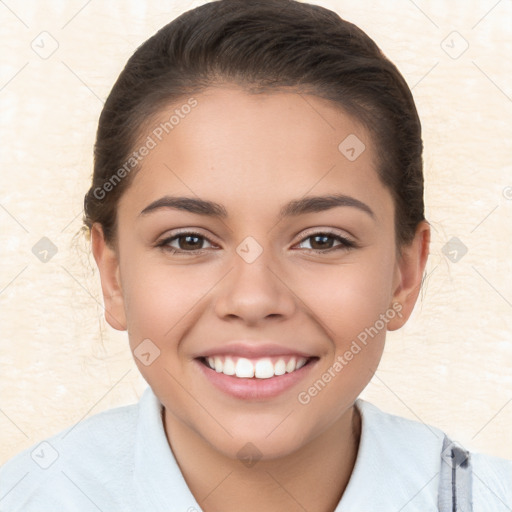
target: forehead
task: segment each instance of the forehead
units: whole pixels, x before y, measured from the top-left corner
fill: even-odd
[[[352,195],[366,202],[370,200],[379,210],[379,201],[384,209],[389,202],[389,193],[383,186],[376,172],[376,150],[367,130],[355,119],[331,102],[315,96],[293,92],[279,92],[252,94],[238,87],[212,87],[199,94],[161,110],[141,136],[141,140],[152,140],[151,149],[141,162],[141,168],[125,195],[141,209],[150,201],[168,193],[202,197],[242,208],[258,204],[263,208],[272,203],[302,196],[337,192]]]

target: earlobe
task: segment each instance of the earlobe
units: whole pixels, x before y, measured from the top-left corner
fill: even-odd
[[[100,275],[102,291],[105,307],[105,319],[114,329],[123,331],[126,330],[126,320],[119,268],[119,260],[115,250],[108,245],[105,241],[102,228],[99,223],[94,223],[91,229],[92,252],[98,268]]]
[[[430,237],[430,227],[427,221],[422,221],[418,226],[416,230],[415,237],[409,245],[403,247],[399,258],[396,265],[396,285],[392,300],[393,308],[396,310],[395,304],[400,304],[400,312],[387,325],[388,330],[391,331],[398,329],[404,325],[411,314],[416,303],[421,287],[424,272],[429,253]]]

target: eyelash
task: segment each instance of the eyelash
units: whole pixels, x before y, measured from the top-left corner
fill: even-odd
[[[340,245],[324,250],[320,249],[305,249],[318,255],[319,254],[329,253],[338,250],[347,250],[355,248],[359,246],[353,241],[329,231],[320,231],[309,234],[297,243],[300,244],[307,240],[316,236],[326,236],[340,242]],[[213,242],[203,235],[199,233],[191,231],[187,231],[176,234],[161,241],[156,246],[167,252],[174,254],[187,254],[196,255],[202,253],[205,249],[190,250],[190,251],[170,247],[168,244],[173,241],[183,237],[192,235],[201,239],[207,240],[211,245]]]

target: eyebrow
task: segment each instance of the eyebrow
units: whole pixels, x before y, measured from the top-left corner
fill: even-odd
[[[373,219],[375,219],[375,215],[371,208],[363,202],[353,197],[339,194],[334,195],[316,196],[310,196],[291,201],[282,207],[278,216],[278,220],[289,217],[325,211],[340,206],[356,208],[366,213]],[[228,217],[228,213],[225,207],[218,203],[211,201],[197,198],[169,196],[164,196],[150,204],[141,211],[139,216],[148,214],[157,210],[170,208],[185,211],[196,214],[224,219]]]

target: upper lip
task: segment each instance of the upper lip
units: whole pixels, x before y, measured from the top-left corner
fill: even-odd
[[[314,355],[309,353],[270,342],[256,341],[249,342],[231,341],[210,349],[202,351],[195,357],[210,357],[223,355],[226,356],[233,356],[249,358],[261,358],[267,356],[292,356],[308,358],[314,357]]]

